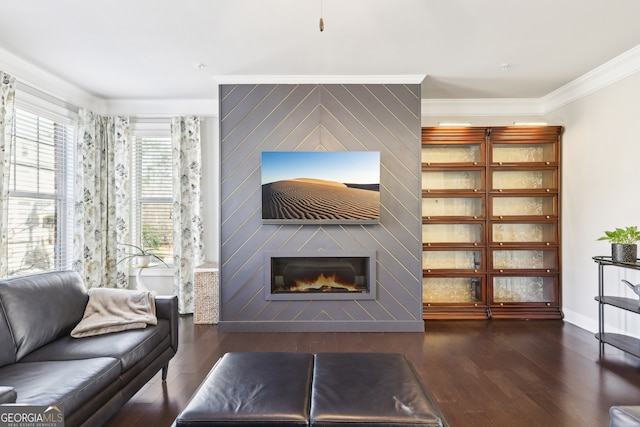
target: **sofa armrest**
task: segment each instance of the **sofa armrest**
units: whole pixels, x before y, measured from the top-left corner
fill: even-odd
[[[5,386],[0,386],[0,404],[12,403],[16,403],[17,397],[17,393],[13,387]]]
[[[170,321],[171,333],[171,346],[177,354],[178,348],[178,320],[179,316],[178,309],[178,301],[177,296],[173,295],[173,296],[155,296],[156,310],[156,316],[161,319],[166,319]]]

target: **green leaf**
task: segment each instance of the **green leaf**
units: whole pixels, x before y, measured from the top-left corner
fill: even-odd
[[[634,244],[640,240],[640,232],[636,226],[628,226],[623,228],[620,227],[616,228],[612,231],[604,231],[604,236],[599,237],[597,240],[607,240],[612,243],[627,244]]]

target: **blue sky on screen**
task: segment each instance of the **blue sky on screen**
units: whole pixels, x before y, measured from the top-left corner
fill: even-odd
[[[356,152],[350,151],[348,152],[262,152],[261,169],[262,184],[283,180],[302,178],[310,178],[334,181],[343,183],[364,184],[378,184],[380,180],[380,152]]]

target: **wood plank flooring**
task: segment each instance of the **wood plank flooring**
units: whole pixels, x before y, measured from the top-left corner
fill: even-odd
[[[606,345],[604,358],[599,357],[598,342],[592,333],[559,320],[499,320],[427,321],[425,333],[221,333],[216,325],[194,325],[192,317],[186,316],[180,319],[179,351],[170,364],[167,382],[162,383],[159,373],[129,401],[108,423],[106,427],[169,427],[216,361],[224,352],[243,351],[339,352],[403,352],[417,369],[452,427],[480,426],[603,427],[609,424],[608,408],[615,404],[640,404],[640,359],[627,355],[612,347]]]

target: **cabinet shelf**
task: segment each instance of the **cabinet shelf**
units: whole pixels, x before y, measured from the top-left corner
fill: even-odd
[[[640,339],[638,338],[618,333],[605,332],[605,306],[611,306],[631,313],[640,314],[640,301],[636,298],[631,298],[608,295],[605,294],[605,280],[604,267],[609,266],[627,269],[640,270],[640,264],[638,261],[629,263],[615,262],[610,257],[604,256],[596,256],[592,258],[598,265],[598,294],[595,298],[598,303],[598,318],[599,322],[598,333],[594,335],[599,342],[599,353],[601,358],[604,353],[604,345],[608,344],[634,356],[640,357]]]
[[[640,339],[628,336],[622,334],[610,333],[598,333],[594,335],[600,342],[602,344],[606,343],[623,351],[640,358]]]
[[[594,256],[593,259],[601,265],[608,265],[617,266],[630,269],[640,270],[640,259],[635,262],[614,262],[611,256]]]
[[[638,299],[634,299],[622,297],[610,296],[596,296],[595,300],[603,304],[613,306],[627,311],[634,312],[640,315],[640,303]]]

